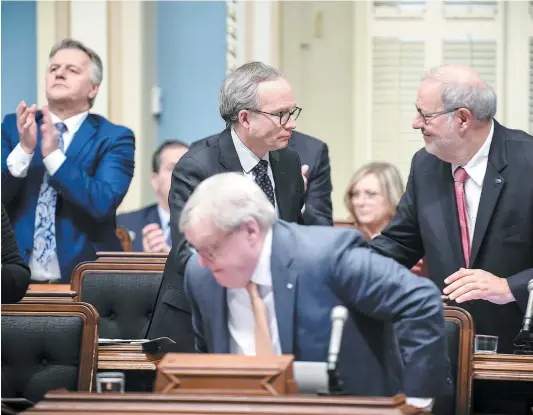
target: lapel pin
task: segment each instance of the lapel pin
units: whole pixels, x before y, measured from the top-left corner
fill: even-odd
[[[293,288],[293,284],[292,283],[288,283],[287,286],[288,289],[292,289]]]
[[[495,180],[495,184],[498,185],[502,183],[502,179],[500,178],[496,178]]]

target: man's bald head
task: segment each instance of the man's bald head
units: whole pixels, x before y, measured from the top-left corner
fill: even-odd
[[[472,113],[472,117],[475,121],[483,123],[488,122],[495,116],[497,105],[497,98],[492,88],[485,83],[479,74],[473,69],[465,65],[455,64],[446,64],[432,69],[423,77],[422,84],[429,83],[435,83],[440,85],[441,99],[442,108],[446,110],[456,108],[467,108]]]

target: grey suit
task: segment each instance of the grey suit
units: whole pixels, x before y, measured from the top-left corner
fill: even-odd
[[[330,311],[335,305],[344,304],[350,311],[350,320],[345,329],[343,350],[340,357],[340,371],[347,390],[352,394],[372,396],[391,395],[403,390],[409,396],[439,396],[451,393],[444,326],[443,307],[437,287],[429,280],[417,277],[394,261],[380,256],[368,249],[362,235],[356,230],[298,225],[280,221],[274,225],[272,246],[271,267],[276,313],[281,347],[283,354],[294,354],[298,361],[326,361],[330,334]],[[189,260],[186,270],[186,290],[191,301],[197,351],[229,354],[228,312],[225,289],[217,283],[209,270],[200,266],[196,255]],[[402,321],[404,330],[396,335],[394,328],[397,321]]]

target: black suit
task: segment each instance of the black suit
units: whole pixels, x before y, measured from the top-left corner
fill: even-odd
[[[2,263],[1,272],[1,298],[2,304],[6,304],[16,302],[22,299],[26,292],[30,281],[30,270],[24,261],[20,254],[16,239],[3,204],[1,205],[1,233],[2,237],[1,244],[1,259]]]
[[[289,147],[295,150],[299,155],[302,165],[306,164],[310,167],[307,173],[308,183],[305,199],[304,224],[309,225],[318,225],[333,226],[331,194],[332,190],[330,163],[327,144],[315,138],[293,130],[289,143]]]
[[[499,335],[498,352],[503,353],[512,353],[512,341],[520,330],[527,295],[524,291],[524,285],[533,275],[533,182],[530,178],[533,172],[533,137],[521,131],[507,129],[495,121],[494,130],[473,237],[470,262],[466,267],[482,269],[500,277],[506,278],[517,301],[504,305],[497,305],[486,301],[478,300],[460,304],[473,315],[477,334]],[[384,255],[390,256],[409,268],[425,255],[430,277],[442,290],[445,286],[444,279],[465,265],[463,257],[459,224],[450,164],[442,161],[423,149],[414,155],[406,191],[400,202],[395,216],[382,234],[371,241],[372,248]]]
[[[129,231],[132,238],[132,251],[139,252],[143,252],[143,239],[142,230],[147,224],[156,223],[161,227],[162,225],[158,210],[158,204],[153,204],[138,210],[118,215],[116,216],[117,225],[125,228]]]
[[[148,339],[163,336],[170,337],[178,343],[172,351],[194,352],[194,337],[192,327],[190,305],[184,291],[184,270],[192,251],[187,248],[185,237],[179,230],[179,221],[181,212],[190,195],[199,183],[205,179],[219,173],[230,172],[243,172],[242,167],[232,140],[230,129],[226,129],[221,133],[195,143],[176,165],[173,171],[169,202],[171,218],[171,230],[173,245],[167,260],[162,281],[148,333]],[[280,218],[290,222],[301,221],[301,211],[304,201],[304,192],[300,161],[296,152],[288,148],[270,152],[270,162],[275,184],[276,203]]]

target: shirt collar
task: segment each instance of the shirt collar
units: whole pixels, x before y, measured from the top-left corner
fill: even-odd
[[[164,230],[169,226],[170,218],[170,213],[165,210],[159,205],[157,205],[157,208],[160,220],[161,220],[161,225],[163,230]]]
[[[51,119],[54,125],[58,123],[62,122],[66,125],[68,133],[72,135],[75,134],[87,117],[89,112],[87,111],[81,113],[64,120],[63,121],[53,113],[51,113]]]
[[[253,274],[250,280],[260,286],[272,287],[271,263],[272,239],[272,229],[269,229],[266,235],[259,259]]]
[[[269,162],[269,153],[267,152],[261,159],[252,151],[242,142],[233,128],[231,128],[231,136],[240,162],[243,169],[245,173],[249,173],[259,162],[262,159]]]
[[[494,131],[494,123],[495,122],[491,121],[491,128],[487,137],[484,143],[475,155],[471,159],[467,164],[463,166],[468,175],[478,186],[482,186],[486,170],[489,153]],[[452,164],[452,175],[459,166],[460,165]]]

